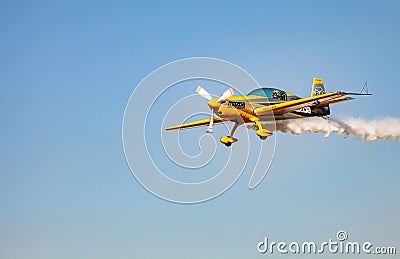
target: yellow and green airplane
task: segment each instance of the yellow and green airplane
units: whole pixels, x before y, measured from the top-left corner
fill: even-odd
[[[350,93],[337,91],[326,94],[322,78],[313,78],[311,97],[302,98],[285,91],[273,88],[263,88],[255,89],[245,96],[233,96],[234,92],[232,88],[228,89],[218,98],[213,98],[206,90],[199,86],[197,87],[196,91],[199,95],[208,100],[208,105],[213,113],[211,118],[196,121],[166,128],[165,130],[184,129],[208,125],[208,132],[212,132],[212,128],[214,124],[221,123],[225,121],[231,121],[235,123],[229,136],[224,136],[219,140],[227,146],[232,146],[230,145],[238,140],[232,136],[239,125],[249,123],[253,123],[258,127],[256,134],[263,140],[272,135],[272,132],[262,127],[262,122],[266,122],[275,120],[277,122],[290,119],[298,119],[310,117],[324,117],[330,114],[329,104],[355,99],[348,95],[371,95],[367,93]]]

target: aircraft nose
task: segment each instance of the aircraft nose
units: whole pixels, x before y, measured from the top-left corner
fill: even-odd
[[[219,98],[214,98],[208,101],[208,105],[210,108],[210,109],[214,110],[218,110],[221,104],[217,101],[218,99]]]

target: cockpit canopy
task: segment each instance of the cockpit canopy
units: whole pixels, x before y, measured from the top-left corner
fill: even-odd
[[[265,87],[267,88],[260,88],[253,90],[247,94],[249,95],[247,96],[264,96],[269,98],[267,99],[272,99],[285,101],[298,99],[300,98],[290,93],[279,89],[273,88],[269,88]]]

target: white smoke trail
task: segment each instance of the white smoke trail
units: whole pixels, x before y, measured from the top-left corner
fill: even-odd
[[[316,117],[316,118],[301,119],[278,122],[276,126],[277,131],[285,132],[290,132],[293,134],[300,134],[304,131],[312,133],[324,133],[325,137],[329,137],[330,133],[344,134],[346,136],[356,135],[361,140],[369,142],[381,139],[397,140],[400,141],[400,118],[389,118],[367,121],[363,119],[359,118],[333,119],[326,120],[326,119]],[[248,127],[250,128],[254,128],[254,124]],[[265,128],[268,128],[267,124]]]

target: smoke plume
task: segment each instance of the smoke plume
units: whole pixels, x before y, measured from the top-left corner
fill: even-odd
[[[296,120],[290,120],[276,123],[276,130],[286,133],[289,132],[293,134],[301,134],[303,131],[313,133],[325,133],[324,137],[329,137],[330,133],[342,134],[346,136],[356,135],[361,140],[369,142],[381,139],[397,140],[400,141],[400,118],[387,118],[368,121],[360,118],[351,118],[341,119],[333,118],[329,119],[317,118],[300,119]],[[266,129],[271,128],[271,125],[265,124]],[[253,129],[256,125],[250,125],[249,128]]]

